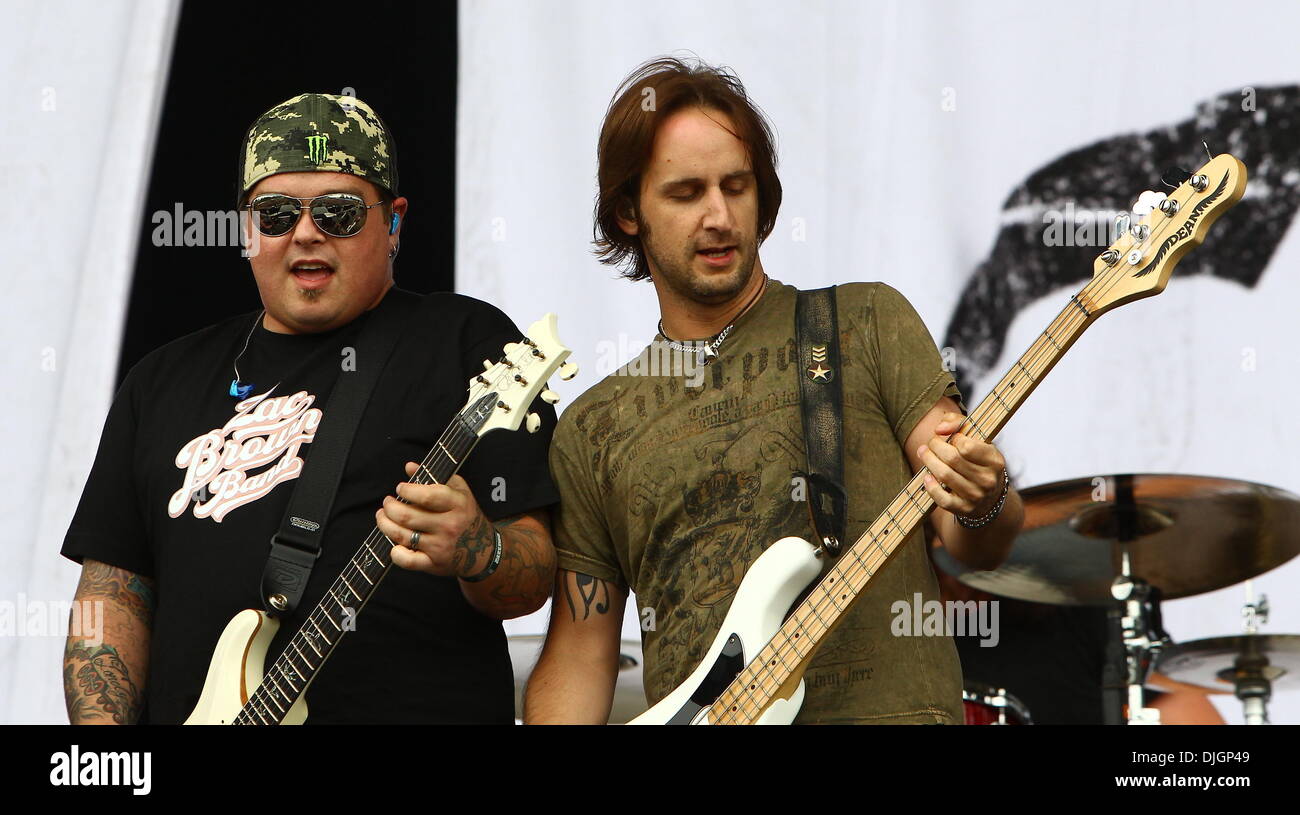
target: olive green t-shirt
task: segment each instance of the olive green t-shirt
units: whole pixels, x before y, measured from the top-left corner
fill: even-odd
[[[794,324],[796,289],[773,280],[758,302],[736,322],[713,361],[693,376],[683,376],[679,355],[660,342],[583,394],[560,418],[549,458],[561,499],[554,532],[560,567],[632,588],[637,597],[643,630],[645,690],[651,705],[669,693],[695,669],[714,640],[745,571],[768,546],[786,535],[813,539],[810,516],[794,474],[806,469]],[[914,426],[944,394],[959,398],[953,378],[943,368],[933,340],[912,307],[897,291],[882,283],[850,283],[836,289],[844,410],[843,438],[849,541],[856,540],[913,475],[902,447]],[[806,697],[797,722],[961,722],[962,714],[960,665],[951,637],[892,635],[893,604],[940,599],[920,528],[873,579],[816,654],[806,674]],[[676,368],[662,362],[676,354]]]

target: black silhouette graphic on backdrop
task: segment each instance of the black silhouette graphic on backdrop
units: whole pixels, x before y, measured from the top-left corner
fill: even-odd
[[[1091,275],[1093,260],[1109,244],[1105,240],[1093,245],[1047,245],[1044,213],[1127,211],[1142,190],[1169,191],[1159,180],[1174,166],[1192,172],[1208,160],[1205,143],[1213,153],[1229,152],[1244,162],[1250,175],[1244,199],[1224,215],[1204,244],[1175,267],[1175,276],[1214,275],[1254,288],[1294,217],[1300,197],[1300,85],[1230,91],[1198,105],[1194,118],[1148,132],[1115,137],[1072,151],[1033,173],[1009,195],[1003,206],[1005,218],[990,255],[980,263],[961,293],[942,345],[958,350],[957,379],[969,405],[979,401],[970,388],[999,360],[1011,322],[1023,308],[1061,287],[1080,285]],[[1067,219],[1064,230],[1074,229]]]

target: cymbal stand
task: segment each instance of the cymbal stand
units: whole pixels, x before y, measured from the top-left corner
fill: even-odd
[[[1122,559],[1122,573],[1112,581],[1111,595],[1120,603],[1122,611],[1121,628],[1127,671],[1126,681],[1128,698],[1127,711],[1127,725],[1160,725],[1159,710],[1144,705],[1144,686],[1161,651],[1171,641],[1162,626],[1159,605],[1159,590],[1145,581],[1131,574],[1127,546],[1121,543]]]
[[[1266,672],[1269,665],[1268,658],[1254,647],[1255,643],[1252,639],[1245,651],[1237,656],[1231,674],[1236,696],[1242,703],[1246,725],[1268,725],[1267,705],[1271,698],[1271,682]],[[1258,625],[1267,622],[1269,609],[1267,596],[1261,594],[1258,601],[1253,600],[1253,581],[1247,581],[1247,600],[1242,611],[1247,635],[1258,635]]]

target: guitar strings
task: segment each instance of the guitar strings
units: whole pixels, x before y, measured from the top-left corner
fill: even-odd
[[[873,533],[870,528],[850,549],[848,553],[853,555],[852,559],[842,559],[832,571],[828,573],[800,607],[790,618],[794,630],[776,649],[776,656],[788,672],[791,668],[785,660],[788,645],[797,659],[802,659],[795,638],[800,636],[799,628],[809,625],[814,617],[821,625],[822,631],[814,633],[814,638],[823,635],[831,627],[822,616],[821,611],[825,604],[824,597],[830,597],[833,603],[842,613],[844,609],[834,598],[830,588],[838,576],[848,579],[851,585],[856,582],[855,578],[861,578],[861,571],[866,571],[868,581],[874,575],[873,566],[878,570],[880,563],[887,559],[893,550],[886,551],[881,545],[879,538],[888,532],[889,522],[893,523],[897,531],[901,532],[897,518],[890,512],[890,508],[899,503],[900,498],[907,500],[899,514],[908,526],[912,527],[929,511],[929,507],[917,506],[914,486],[923,484],[924,475],[929,471],[925,467],[922,471],[917,473],[901,493],[885,509],[883,515],[889,518],[881,532]],[[1070,323],[1079,320],[1079,310],[1071,308],[1072,302],[1057,317],[1031,346],[1028,353],[1024,357],[1031,367],[1037,368],[1042,361],[1042,352],[1047,348],[1037,349],[1042,337],[1046,337],[1054,331],[1059,331]],[[747,672],[752,675],[744,681],[750,685],[749,692],[732,693],[735,702],[747,703],[745,713],[750,715],[762,712],[762,706],[752,698],[759,686],[748,679],[758,679],[766,686],[771,680],[762,676],[759,669]],[[963,427],[968,421],[980,432],[981,436],[988,437],[980,425],[981,420],[989,418],[990,410],[980,411],[987,404],[992,409],[993,403],[987,398],[963,423]],[[762,665],[764,669],[775,667],[775,661],[767,657],[761,661],[756,658],[754,662]],[[999,388],[1014,380],[1014,367],[999,383]],[[865,579],[863,585],[853,590],[853,597],[845,595],[844,599],[851,603],[865,586]],[[1021,365],[1022,371],[1034,382],[1039,378],[1032,375]],[[1095,279],[1084,286],[1084,292],[1097,281]],[[913,508],[917,511],[916,517],[908,518]],[[852,574],[855,567],[860,570],[857,575]],[[858,543],[867,544],[859,548]],[[922,490],[922,496],[929,497]],[[733,711],[728,709],[724,715]],[[1065,325],[1057,326],[1062,321]],[[877,552],[884,557],[877,557]],[[725,700],[720,696],[719,702]],[[819,599],[816,594],[823,595]],[[1002,401],[999,396],[996,401]],[[750,707],[756,708],[751,712]],[[1107,271],[1113,272],[1114,268]]]
[[[232,724],[253,724],[253,715],[262,720],[262,724],[279,722],[302,694],[347,629],[341,628],[325,610],[326,599],[332,599],[341,609],[347,608],[335,592],[345,589],[362,601],[354,613],[359,613],[392,566],[391,550],[394,545],[374,526],[342,572],[285,647],[233,720]],[[461,420],[462,408],[423,459],[412,480],[415,484],[437,483],[430,473],[442,457],[449,461],[452,468],[446,477],[454,474],[481,437]],[[482,387],[485,392],[495,390],[500,393],[510,386],[508,369],[517,368],[532,353],[529,346],[521,345],[518,357],[507,370],[499,371],[488,386],[471,379],[469,404],[475,403],[474,386]],[[357,563],[358,558],[364,557],[363,550],[382,566],[379,576],[373,580]],[[307,622],[311,624],[328,644],[323,655],[308,641]],[[301,686],[292,694],[286,693],[276,680],[277,676],[293,687],[288,677],[290,671],[299,678]],[[371,585],[362,598],[346,579],[362,577]],[[323,613],[336,632],[332,641],[325,637],[318,618]],[[318,655],[319,660],[313,667],[299,646],[299,640]],[[292,662],[292,648],[310,670],[304,671]],[[279,705],[271,688],[272,684],[287,706]],[[389,548],[372,549],[380,540],[389,542]],[[448,449],[459,451],[457,457],[447,453]]]
[[[365,540],[362,547],[345,566],[343,571],[286,646],[245,705],[256,710],[255,701],[260,703],[263,710],[274,722],[280,719],[273,714],[278,710],[281,718],[288,710],[277,701],[272,689],[278,690],[281,698],[287,702],[303,692],[328,655],[328,650],[323,655],[308,638],[307,622],[316,628],[319,636],[324,637],[322,614],[336,633],[332,641],[325,637],[331,649],[347,631],[335,621],[324,607],[327,598],[332,599],[341,610],[348,607],[338,596],[344,589],[357,596],[347,579],[363,577],[372,584],[364,599],[358,595],[363,608],[371,593],[387,573],[392,564],[390,555],[391,549],[373,549],[384,537],[375,526]],[[438,445],[455,445],[454,431],[459,430],[461,435],[465,435],[464,424],[457,421],[445,431],[420,466],[426,469],[437,464],[434,459],[441,454],[451,462],[451,457],[445,455]],[[363,557],[366,552],[383,568],[372,582],[369,576],[357,563],[358,557]],[[288,677],[291,673],[298,676],[301,686],[292,695],[285,692],[276,679],[281,678],[293,689],[293,682]],[[308,669],[304,670],[292,661],[295,649]],[[305,655],[311,651],[320,659],[313,665]]]
[[[913,508],[917,509],[922,515],[930,509],[916,505],[917,494],[917,490],[913,489],[914,485],[910,483],[901,494],[894,499],[886,509],[884,514],[897,526],[897,521],[892,514],[889,513],[889,507],[893,506],[901,499],[906,498],[907,502],[904,506],[905,511]],[[870,546],[865,547],[868,560],[874,563],[862,564],[862,557],[858,552],[859,547],[855,544],[850,551],[854,554],[854,563],[849,564],[843,571],[847,574],[856,564],[867,571],[867,579],[874,575],[870,567],[874,565],[878,566],[883,559],[874,557],[875,552],[871,551]],[[1051,335],[1053,330],[1061,330],[1056,324],[1066,312],[1070,312],[1069,318],[1063,322],[1068,323],[1072,323],[1078,321],[1078,316],[1073,313],[1076,309],[1070,309],[1071,302],[1065,309],[1040,336],[1046,339],[1059,348],[1061,347]],[[987,419],[992,412],[994,407],[993,403],[986,398],[985,402],[981,402],[981,407],[987,403],[990,409],[981,414],[978,408],[969,418],[971,422],[982,435],[986,435],[979,425],[980,419]],[[1081,293],[1086,292],[1097,283],[1102,283],[1104,289],[1103,294],[1120,281],[1114,280],[1108,283],[1101,278],[1116,270],[1114,266],[1111,269],[1103,271],[1102,275],[1092,280],[1086,285]],[[873,534],[869,529],[859,542],[865,542],[867,538],[871,538],[871,543],[887,558],[893,551],[887,552],[880,547],[878,537],[888,530],[888,523],[884,523],[885,528],[882,532]],[[990,396],[996,399],[997,402],[1001,403],[1003,408],[1006,408],[1005,401],[1004,403],[997,391],[1010,382],[1014,387],[1014,381],[1015,377],[1014,368],[999,382],[998,386]],[[1029,351],[1024,357],[1029,363],[1031,367],[1035,367],[1042,362],[1040,353],[1034,349],[1041,340],[1037,338]],[[821,616],[820,611],[816,606],[811,605],[812,597],[810,595],[808,604],[814,613],[813,614],[823,626],[823,631],[817,634],[818,637],[829,627]],[[829,595],[828,586],[835,580],[833,575],[828,574],[825,580],[817,587],[823,589],[822,594]],[[1035,377],[1026,370],[1022,364],[1020,366],[1022,370],[1031,380],[1036,382],[1038,377]],[[917,481],[919,486],[923,482],[924,473],[918,473],[913,480]],[[908,519],[909,526],[913,526],[918,519]],[[791,615],[791,620],[795,619],[799,611],[805,610],[801,607],[795,614]],[[781,659],[782,663],[785,664],[784,655],[778,651],[778,655]],[[834,602],[834,598],[832,597],[835,606],[843,611],[838,602]],[[1158,236],[1150,236],[1153,242],[1158,239]],[[1090,315],[1085,315],[1083,319],[1086,320],[1090,318]],[[1143,241],[1133,245],[1141,245],[1147,242]],[[1078,302],[1077,295],[1071,301]],[[929,496],[921,490],[921,496]],[[805,620],[799,622],[802,623],[810,622],[810,620]],[[1172,223],[1172,219],[1165,224],[1167,225]],[[1121,274],[1119,277],[1121,279],[1126,276]],[[799,649],[795,648],[797,656]],[[1163,228],[1159,232],[1167,231]],[[978,413],[981,418],[976,418]],[[1118,267],[1120,271],[1124,267]],[[785,666],[789,671],[789,665]],[[1076,326],[1072,326],[1071,331]],[[897,544],[893,547],[897,549]],[[794,636],[798,636],[797,631]],[[1039,377],[1043,376],[1040,372]],[[860,591],[860,588],[854,591]],[[865,579],[863,583],[865,587]],[[803,615],[806,617],[810,615]]]
[[[770,652],[771,642],[755,656],[753,664],[762,667],[748,668],[733,681],[733,685],[748,685],[748,689],[736,692],[730,687],[713,704],[715,717],[717,703],[725,703],[725,711],[718,717],[719,723],[727,723],[728,718],[734,720],[742,705],[744,715],[753,716],[763,712],[763,703],[753,698],[760,695],[768,696],[780,687],[767,688],[776,681],[761,674],[775,667],[777,659],[788,673],[791,669],[785,658],[792,649],[796,660],[801,660],[796,638],[801,635],[800,629],[808,627],[814,617],[823,630],[814,634],[814,640],[825,633],[832,626],[820,615],[825,603],[824,597],[831,597],[833,603],[842,613],[844,609],[833,597],[831,587],[839,576],[846,578],[852,587],[855,577],[861,577],[861,571],[856,576],[851,573],[855,566],[867,573],[868,579],[875,574],[871,566],[876,566],[890,555],[881,545],[879,538],[882,533],[874,533],[870,529],[845,553],[852,555],[851,561],[847,558],[843,559],[827,574],[799,608],[789,618],[792,630],[775,649],[776,661],[764,652]],[[915,505],[915,496],[910,494],[914,482],[922,484],[927,467],[917,473],[900,495],[890,502],[883,513],[899,529],[898,520],[890,512],[890,508],[899,502],[899,498],[905,496],[907,500],[906,508],[915,507],[918,511],[916,519],[905,518],[905,523],[911,527],[929,510]],[[979,418],[985,418],[978,409],[966,419],[979,430]],[[1051,332],[1056,324],[1066,312],[1062,311],[1043,334]],[[853,597],[842,598],[851,602],[862,589],[853,589]],[[1030,367],[1035,367],[1038,360],[1030,359]],[[1030,350],[1039,344],[1037,337]],[[863,560],[863,547],[867,563]],[[1077,310],[1066,307],[1071,313]],[[875,557],[878,552],[885,557]],[[888,521],[884,527],[888,531]]]
[[[851,605],[881,566],[934,506],[923,486],[929,467],[923,467],[885,508],[881,516],[890,518],[881,531],[873,533],[874,522],[846,552],[852,559],[842,558],[814,588],[777,632],[782,633],[790,622],[793,629],[775,649],[775,660],[763,655],[772,648],[772,638],[706,710],[714,720],[724,724],[728,716],[735,722],[739,713],[751,718],[761,714],[772,693],[780,689],[779,679],[767,675],[778,659],[787,672],[792,670],[785,660],[787,647],[795,653],[796,665],[803,659],[794,640],[802,634],[800,630],[815,618],[823,629],[813,634],[813,648],[845,611],[834,598],[829,586],[838,578],[847,579],[852,590],[845,595],[846,605]],[[1003,410],[1007,407],[998,391],[1009,383],[1012,388],[1020,375],[1013,373],[1017,365],[1035,386],[1044,374],[1032,375],[1025,365],[1036,367],[1053,359],[1049,348],[1037,348],[1044,338],[1059,350],[1064,350],[1053,335],[1065,328],[1070,334],[1092,318],[1092,313],[1084,313],[1084,296],[1094,303],[1129,276],[1120,260],[1089,280],[1016,362],[972,413],[964,419],[957,432],[961,432],[969,422],[987,442],[989,437],[979,423],[993,417],[999,403]],[[1146,248],[1160,240],[1177,220],[1168,216],[1157,228],[1149,230],[1147,237],[1130,245],[1124,254],[1136,248]],[[899,538],[887,552],[878,540],[888,533],[890,523],[894,524]],[[828,597],[839,611],[829,625],[820,614]],[[906,501],[898,515],[904,519],[907,531],[888,510],[901,500]],[[860,586],[852,588],[863,572],[867,573]],[[767,698],[762,701],[755,699],[761,691]],[[1088,292],[1100,283],[1101,291]],[[716,708],[725,701],[721,714]],[[923,506],[927,498],[932,506]],[[774,681],[770,692],[766,686]]]

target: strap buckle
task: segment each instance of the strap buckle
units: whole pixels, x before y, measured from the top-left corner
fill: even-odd
[[[320,554],[319,548],[305,547],[277,532],[270,540],[270,553],[262,578],[261,593],[266,610],[271,616],[292,614],[300,602],[313,567]]]
[[[812,524],[820,544],[821,551],[827,556],[834,557],[839,555],[843,547],[841,537],[844,533],[846,516],[846,491],[842,485],[821,474],[813,473],[801,473],[808,485],[807,497]]]

